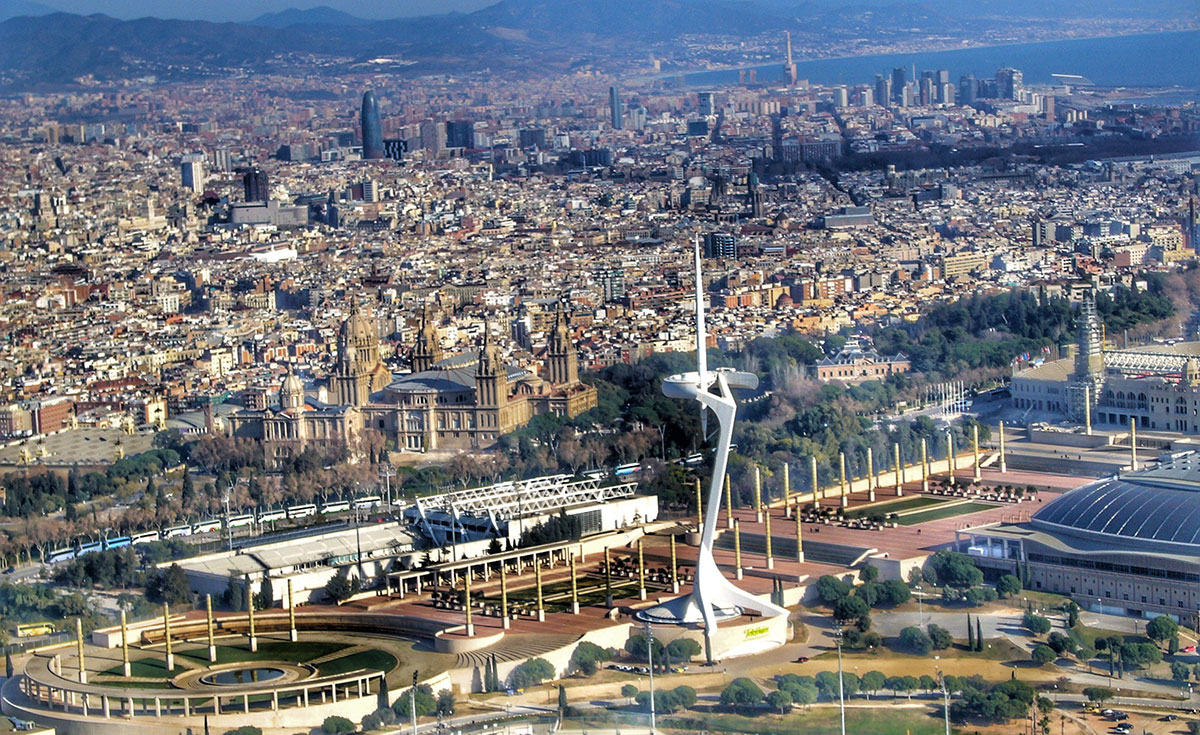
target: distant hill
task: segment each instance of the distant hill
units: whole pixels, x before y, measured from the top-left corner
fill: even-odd
[[[311,70],[311,57],[338,58],[325,73],[369,68],[408,74],[461,72],[482,69],[534,74],[568,70],[582,61],[602,67],[608,59],[638,57],[648,45],[668,44],[684,35],[732,38],[791,30],[801,49],[806,42],[861,38],[897,39],[931,29],[964,34],[988,25],[1020,28],[1012,14],[986,22],[962,15],[961,4],[976,7],[979,13],[1020,5],[1031,16],[1040,7],[1066,12],[1082,5],[1082,0],[503,0],[473,12],[369,21],[326,6],[266,14],[247,24],[154,19],[119,20],[104,15],[38,14],[49,9],[34,0],[0,0],[0,74],[9,89],[68,84],[86,75],[101,81],[138,77],[189,79],[241,73]],[[1143,7],[1160,7],[1179,0],[1143,0]],[[1124,0],[1090,0],[1104,9]],[[1183,15],[1195,0],[1186,0],[1176,14]],[[6,12],[26,14],[3,19]]]
[[[764,32],[786,24],[785,16],[765,9],[760,3],[749,0],[605,0],[502,0],[498,4],[467,14],[467,22],[481,26],[517,29],[537,37],[551,39],[572,36],[602,37],[611,40],[636,38],[642,40],[666,40],[684,34],[736,34]]]
[[[262,26],[274,28],[285,28],[304,25],[319,26],[354,26],[366,24],[372,21],[326,6],[319,6],[307,9],[290,8],[276,13],[268,13],[249,21],[249,25]]]
[[[55,13],[55,9],[33,0],[0,0],[0,21],[15,17],[26,16],[41,16]]]
[[[195,68],[201,64],[220,67],[254,63],[290,48],[289,38],[282,31],[232,23],[146,19],[124,21],[101,15],[82,16],[65,13],[55,13],[47,16],[11,18],[0,24],[0,68],[24,80],[28,84],[68,82],[83,75],[93,75],[98,79],[118,78],[133,74],[171,76],[171,68]]]

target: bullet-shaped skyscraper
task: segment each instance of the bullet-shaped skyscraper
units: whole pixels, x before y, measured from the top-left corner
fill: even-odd
[[[610,86],[609,94],[610,100],[610,105],[611,125],[613,129],[618,130],[623,129],[623,110],[621,98],[618,89],[614,86]]]
[[[363,96],[361,110],[362,140],[362,159],[384,159],[384,147],[382,137],[382,130],[377,101],[372,91],[367,91]]]

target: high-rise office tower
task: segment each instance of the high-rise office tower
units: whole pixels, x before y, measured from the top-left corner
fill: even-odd
[[[440,125],[432,119],[426,119],[420,125],[421,147],[433,155],[436,156],[446,148],[446,129],[444,125]]]
[[[874,102],[882,107],[888,106],[892,99],[891,90],[891,83],[890,79],[882,74],[876,74],[874,85]]]
[[[243,175],[243,183],[245,202],[267,202],[269,199],[269,182],[268,175],[264,172],[257,168],[245,172]]]
[[[615,86],[610,86],[609,94],[610,102],[610,117],[611,127],[616,130],[623,130],[623,114],[622,101],[619,92]]]
[[[847,87],[839,85],[833,89],[833,101],[836,106],[841,107],[846,107],[849,103]]]
[[[543,151],[546,147],[546,140],[545,129],[541,128],[530,128],[519,130],[519,140],[521,148],[526,148],[535,147]]]
[[[796,66],[793,60],[792,49],[792,45],[790,31],[785,31],[786,43],[786,61],[783,69],[785,81],[791,86],[795,86],[797,79],[797,71]]]
[[[934,100],[934,72],[930,71],[923,71],[920,79],[918,88],[919,102],[922,106],[932,104]]]
[[[213,166],[213,170],[225,173],[232,171],[232,155],[228,149],[217,149],[211,152],[211,162]]]
[[[907,70],[901,66],[893,69],[891,78],[892,96],[892,101],[903,104],[903,94],[907,84]]]
[[[372,91],[368,91],[363,95],[361,109],[362,144],[362,159],[384,159],[384,149],[382,135],[382,129],[377,101]]]
[[[182,157],[180,170],[182,186],[189,189],[195,193],[201,193],[205,182],[204,159],[204,154],[187,154]]]
[[[970,75],[960,77],[958,95],[959,103],[965,105],[970,105],[976,101],[978,92],[978,86],[975,77]]]
[[[1020,99],[1021,94],[1023,90],[1023,73],[1019,70],[1007,67],[998,70],[995,75],[998,97],[1005,99],[1016,100]]]
[[[701,116],[710,116],[715,114],[715,92],[698,92],[698,111]]]
[[[731,258],[735,260],[738,256],[738,252],[736,236],[731,233],[719,233],[713,232],[704,234],[705,257],[712,258]]]
[[[446,121],[446,139],[447,147],[452,148],[474,148],[474,121],[459,120],[461,121]]]

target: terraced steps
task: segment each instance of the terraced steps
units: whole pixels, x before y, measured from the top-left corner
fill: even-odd
[[[574,634],[547,634],[543,635],[523,634],[509,634],[496,644],[479,650],[458,654],[456,668],[464,668],[483,667],[494,656],[498,662],[522,660],[539,656],[568,645],[578,640],[581,636]]]

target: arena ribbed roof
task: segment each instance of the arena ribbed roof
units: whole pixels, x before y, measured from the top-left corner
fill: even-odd
[[[1173,457],[1155,468],[1100,480],[1062,495],[1032,516],[1033,526],[1052,531],[1065,531],[1095,539],[1123,540],[1135,546],[1141,541],[1190,548],[1191,553],[1200,553],[1200,457],[1193,451]]]

